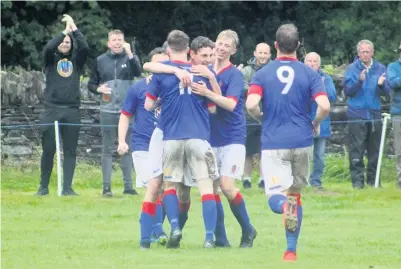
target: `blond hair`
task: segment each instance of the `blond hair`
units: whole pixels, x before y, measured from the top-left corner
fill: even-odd
[[[108,36],[109,40],[111,36],[114,35],[122,35],[124,39],[124,34],[121,30],[117,29],[114,29],[114,30],[109,31]]]
[[[235,48],[239,45],[239,39],[238,34],[234,31],[230,29],[226,29],[228,30],[224,30],[218,35],[216,40],[223,37],[230,38],[232,39],[233,44]]]

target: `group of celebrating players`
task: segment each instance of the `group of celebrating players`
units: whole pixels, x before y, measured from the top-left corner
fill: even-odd
[[[189,38],[183,31],[173,30],[167,36],[166,46],[154,49],[150,54],[151,60],[143,67],[153,75],[136,83],[128,90],[122,109],[118,129],[119,142],[118,149],[119,154],[125,154],[131,148],[137,180],[147,187],[140,218],[140,247],[147,250],[155,240],[169,248],[179,248],[190,205],[190,189],[195,186],[199,189],[202,201],[202,210],[205,229],[204,248],[231,247],[225,231],[224,212],[219,193],[219,188],[228,200],[232,212],[242,229],[240,248],[251,248],[257,233],[250,220],[243,197],[235,185],[235,179],[241,179],[245,162],[246,122],[245,107],[250,115],[262,124],[262,151],[261,162],[268,204],[273,212],[284,215],[287,245],[283,260],[296,261],[296,247],[303,216],[300,191],[307,183],[314,135],[319,134],[319,124],[329,113],[330,105],[323,83],[317,72],[297,60],[296,53],[299,43],[298,29],[292,24],[284,24],[277,29],[274,47],[277,51],[277,58],[257,72],[252,80],[247,96],[244,96],[242,73],[230,61],[230,57],[235,54],[239,41],[238,35],[232,30],[224,30],[217,36],[216,43],[203,36],[195,38],[189,47]],[[128,146],[125,139],[128,131],[130,118],[135,116],[132,128],[132,144]],[[170,236],[166,235],[162,227],[165,213],[171,227]],[[315,119],[311,118],[311,106],[314,101],[318,107]],[[188,51],[191,58],[188,63]]]

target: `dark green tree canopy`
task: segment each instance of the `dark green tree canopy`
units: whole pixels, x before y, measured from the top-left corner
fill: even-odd
[[[195,2],[191,1],[167,2],[146,1],[142,2],[99,2],[57,1],[50,2],[32,1],[23,1],[19,2],[1,1],[1,21],[2,63],[3,67],[21,66],[28,69],[42,70],[42,50],[47,41],[58,32],[62,31],[64,26],[61,22],[62,15],[68,13],[73,17],[77,25],[87,38],[91,51],[87,66],[90,67],[97,56],[107,50],[107,32],[112,29],[121,29],[125,34],[126,40],[131,43],[135,40],[136,51],[142,60],[146,60],[145,55],[155,47],[163,43],[169,31],[176,29],[184,30],[192,38],[202,35],[215,39],[218,33],[225,29],[231,29],[237,32],[240,38],[240,46],[232,61],[237,64],[244,63],[251,57],[256,44],[263,41],[273,45],[276,28],[284,23],[291,22],[296,24],[304,41],[304,47],[307,52],[314,51],[322,56],[323,64],[341,65],[349,63],[356,56],[356,43],[362,39],[370,39],[375,45],[375,57],[386,64],[394,60],[398,55],[394,52],[401,40],[401,19],[401,3],[397,1],[393,2],[308,2],[304,1],[294,2]]]

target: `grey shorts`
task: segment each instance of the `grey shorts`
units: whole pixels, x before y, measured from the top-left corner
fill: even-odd
[[[194,186],[194,181],[197,182],[201,180],[212,179],[216,172],[216,158],[210,145],[206,140],[196,139],[189,139],[185,140],[168,140],[164,141],[163,162],[163,180],[166,181],[183,183],[188,186]],[[191,172],[192,177],[188,176],[188,172]]]
[[[303,187],[307,185],[310,171],[310,162],[312,154],[312,146],[310,147],[293,149],[271,150],[262,150],[262,159],[261,159],[263,175],[265,183],[265,191],[267,195],[269,194],[278,193],[287,190],[291,192],[299,192]]]

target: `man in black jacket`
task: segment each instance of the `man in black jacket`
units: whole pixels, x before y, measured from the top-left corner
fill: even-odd
[[[112,163],[112,156],[118,129],[117,127],[123,102],[128,89],[133,83],[134,77],[141,75],[141,66],[138,57],[132,53],[131,48],[129,43],[125,42],[123,33],[119,30],[114,30],[109,32],[108,37],[108,46],[110,50],[98,57],[93,68],[90,79],[88,83],[88,89],[95,94],[102,94],[100,110],[100,122],[102,126],[102,145],[103,143],[102,156],[103,196],[112,196],[111,187]],[[131,152],[128,152],[121,157],[120,166],[123,174],[124,188],[123,193],[133,195],[137,194],[132,185],[132,173],[133,165]],[[130,141],[130,133],[126,137],[128,145]]]
[[[79,133],[80,115],[80,76],[87,58],[88,52],[88,45],[83,35],[77,28],[72,18],[68,15],[64,15],[62,21],[66,23],[66,27],[64,31],[56,36],[46,44],[44,51],[44,55],[46,82],[44,97],[45,109],[40,123],[44,125],[42,131],[42,145],[43,151],[41,161],[41,178],[40,185],[37,195],[46,195],[49,193],[48,188],[49,181],[53,166],[54,155],[56,150],[55,135],[54,126],[50,124],[57,120],[61,123],[60,132],[63,143],[64,160],[63,165],[63,188],[62,195],[77,195],[71,187],[76,164],[76,151]]]

